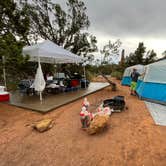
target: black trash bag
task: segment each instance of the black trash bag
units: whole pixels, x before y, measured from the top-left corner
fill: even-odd
[[[115,97],[111,99],[107,99],[103,101],[103,107],[111,107],[109,108],[115,110],[115,113],[117,109],[118,110],[123,111],[125,107],[125,103],[124,96],[115,96]]]

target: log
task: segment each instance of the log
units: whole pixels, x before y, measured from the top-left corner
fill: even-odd
[[[107,76],[100,72],[99,72],[102,76],[111,86],[112,87],[112,91],[116,91],[117,90],[116,85],[115,83],[110,80],[109,80]]]

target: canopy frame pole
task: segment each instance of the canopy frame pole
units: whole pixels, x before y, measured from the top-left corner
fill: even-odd
[[[42,105],[42,100],[43,100],[42,96],[42,92],[41,91],[39,92],[40,98],[41,103]]]
[[[40,90],[39,94],[40,98],[41,105],[42,103],[43,97],[42,96],[42,92]],[[41,66],[40,61],[40,56],[38,54],[38,68],[39,66],[40,64]]]
[[[57,66],[57,75],[59,81],[59,70],[60,68],[58,63]]]
[[[83,68],[84,72],[85,82],[85,90],[86,88],[86,73],[85,64]]]
[[[7,92],[7,87],[6,76],[5,63],[5,56],[2,56],[3,68],[3,72],[4,84]]]

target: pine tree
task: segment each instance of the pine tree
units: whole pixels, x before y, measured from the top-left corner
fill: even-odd
[[[134,60],[136,64],[143,64],[144,60],[144,55],[146,51],[146,47],[145,47],[143,42],[140,42],[137,49],[136,49],[135,53]]]
[[[145,47],[143,42],[140,42],[138,45],[138,47],[135,51],[134,53],[129,53],[131,54],[127,57],[126,58],[126,65],[129,66],[135,65],[138,64],[144,64],[144,55],[146,51],[146,47]]]
[[[138,64],[146,65],[154,62],[157,60],[157,54],[153,51],[155,50],[150,50],[146,52],[146,48],[143,43],[139,43],[138,47],[134,53],[130,53],[129,56],[127,56],[125,61],[127,66],[130,66]]]
[[[144,61],[144,65],[145,65],[155,62],[157,59],[157,54],[153,51],[155,50],[149,50],[146,54]]]

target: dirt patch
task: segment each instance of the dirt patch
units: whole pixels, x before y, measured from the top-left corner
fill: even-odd
[[[26,166],[24,165],[33,166],[57,165],[62,166],[111,166],[141,166],[166,166],[166,128],[155,125],[143,101],[140,100],[136,97],[129,95],[129,87],[122,87],[118,81],[116,81],[118,88],[118,92],[112,92],[110,87],[104,89],[87,97],[91,104],[91,111],[93,111],[100,102],[105,99],[110,98],[116,95],[121,95],[125,96],[126,104],[127,102],[128,109],[120,113],[113,113],[109,119],[108,130],[100,134],[89,136],[86,132],[81,130],[81,125],[79,117],[79,113],[81,108],[82,99],[44,115],[4,104],[0,103],[0,160],[1,166]],[[32,128],[27,125],[45,118],[51,118],[56,122],[53,128],[41,134],[33,131]]]
[[[7,123],[5,120],[0,120],[0,128],[2,129]]]

